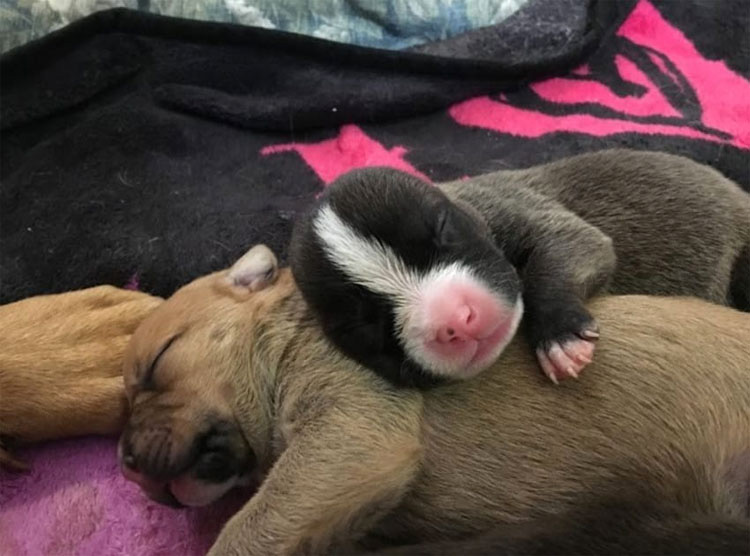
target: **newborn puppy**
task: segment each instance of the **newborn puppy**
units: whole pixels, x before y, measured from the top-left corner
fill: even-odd
[[[481,218],[451,202],[443,192],[402,172],[378,169],[350,173],[329,188],[318,205],[295,226],[290,251],[291,266],[302,293],[319,316],[326,334],[343,352],[399,384],[421,384],[435,376],[461,378],[472,377],[493,362],[514,335],[522,316],[521,282],[515,270],[492,239],[490,230]]]
[[[251,338],[251,330],[245,325],[252,322],[253,313],[264,310],[261,297],[256,307],[244,306],[249,310],[247,323],[222,321],[222,312],[236,307],[246,297],[276,280],[278,268],[275,256],[266,247],[260,246],[245,254],[230,271],[207,277],[196,282],[210,285],[208,291],[174,297],[171,311],[164,313],[162,319],[145,321],[142,325],[140,339],[132,343],[125,355],[124,368],[125,385],[132,412],[117,448],[124,476],[140,485],[155,501],[174,506],[200,506],[218,498],[233,487],[251,482],[258,460],[258,447],[269,439],[253,436],[254,425],[243,431],[236,421],[233,404],[238,394],[249,399],[238,403],[252,402],[259,393],[244,388],[243,384],[229,383],[212,372],[240,355],[240,360],[233,362],[241,372],[243,351],[235,351],[234,343],[239,337]],[[176,356],[181,345],[207,350],[202,356],[183,358]],[[204,336],[203,325],[211,323],[210,335]],[[172,372],[173,365],[181,368],[179,373]],[[225,304],[212,302],[223,299]]]
[[[584,300],[600,292],[690,296],[750,310],[750,196],[715,170],[678,156],[622,150],[611,150],[578,156],[523,170],[501,171],[434,187],[406,173],[380,168],[353,171],[336,180],[295,227],[290,252],[290,265],[301,291],[319,319],[328,338],[347,355],[398,385],[428,386],[445,378],[464,379],[475,376],[495,360],[515,333],[523,311],[526,336],[536,352],[542,369],[553,381],[578,374],[592,359],[599,326],[584,307]]]
[[[750,315],[695,299],[626,296],[603,298],[588,305],[593,315],[611,332],[601,340],[593,371],[586,381],[572,381],[558,389],[544,388],[542,376],[531,372],[537,362],[522,339],[510,342],[493,368],[471,381],[461,381],[428,390],[398,389],[341,354],[325,337],[297,289],[289,269],[278,270],[272,253],[257,246],[228,270],[209,275],[182,288],[150,315],[136,331],[126,352],[124,371],[132,412],[120,442],[123,470],[153,497],[195,504],[213,501],[240,479],[257,473],[262,480],[256,494],[225,526],[210,554],[253,556],[338,553],[351,554],[355,547],[373,549],[392,544],[465,539],[507,523],[564,515],[594,492],[612,492],[611,485],[639,484],[652,497],[719,524],[736,544],[746,539],[750,407]],[[719,553],[722,546],[707,539],[707,553]],[[657,522],[673,535],[681,534],[666,521]]]
[[[127,416],[127,405],[122,378],[122,356],[131,335],[146,315],[162,302],[161,298],[104,285],[78,291],[34,297],[0,306],[0,463],[12,469],[25,469],[25,465],[3,450],[3,442],[32,442],[85,434],[114,434],[120,432]]]

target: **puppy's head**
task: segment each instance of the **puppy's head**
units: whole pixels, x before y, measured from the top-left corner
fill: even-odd
[[[252,338],[255,316],[273,302],[278,288],[272,287],[279,275],[276,258],[265,246],[255,246],[230,269],[201,278],[179,290],[144,321],[134,334],[125,354],[124,377],[131,413],[119,444],[119,457],[124,476],[138,483],[153,499],[166,504],[196,506],[212,502],[234,486],[246,482],[263,456],[270,429],[270,410],[264,407],[257,382],[246,379],[253,354]],[[258,418],[241,426],[236,414],[240,397],[243,404],[254,404],[249,413]]]
[[[318,317],[328,338],[347,355],[400,385],[428,385],[433,377],[470,378],[485,369],[495,360],[514,335],[522,314],[520,281],[513,267],[493,242],[489,229],[479,217],[450,201],[440,189],[404,173],[378,167],[348,173],[332,184],[311,211],[296,223],[290,251],[290,262],[297,284]]]

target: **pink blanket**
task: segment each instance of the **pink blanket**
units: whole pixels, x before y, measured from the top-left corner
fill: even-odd
[[[171,509],[148,500],[134,484],[126,481],[120,473],[116,459],[116,439],[87,438],[55,442],[17,452],[33,467],[28,474],[11,474],[0,470],[0,555],[5,556],[112,556],[203,555],[211,545],[222,525],[242,504],[249,494],[237,491],[216,505],[198,509]]]

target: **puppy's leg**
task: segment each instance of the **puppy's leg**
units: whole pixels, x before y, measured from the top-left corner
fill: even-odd
[[[161,299],[139,292],[123,290],[109,286],[101,286],[78,291],[34,297],[0,306],[0,435],[20,444],[70,436],[90,434],[111,434],[117,432],[123,424],[126,406],[121,367],[123,353],[132,333],[149,312],[161,303]],[[0,460],[0,465],[14,465],[9,456]]]
[[[598,325],[584,306],[585,300],[603,289],[615,271],[615,254],[611,239],[596,228],[568,213],[562,218],[554,214],[540,215],[528,224],[535,239],[525,264],[520,270],[524,286],[524,297],[526,312],[524,324],[528,338],[536,351],[540,364],[546,375],[553,381],[571,376],[575,377],[592,360],[595,340],[599,337]]]
[[[102,378],[90,379],[80,383],[69,385],[63,382],[58,393],[58,403],[68,407],[63,419],[57,407],[46,407],[38,403],[30,403],[22,405],[20,413],[15,416],[15,429],[20,431],[19,437],[29,441],[41,441],[53,438],[87,435],[111,435],[121,432],[127,417],[128,406],[122,377]]]
[[[416,430],[406,432],[391,428],[384,430],[378,428],[375,419],[369,423],[355,419],[334,419],[324,423],[306,422],[305,430],[295,437],[274,465],[259,491],[242,510],[227,523],[209,554],[213,556],[269,556],[295,554],[323,554],[332,545],[351,542],[361,536],[400,501],[417,472],[421,452]]]
[[[19,386],[29,389],[29,396],[13,396],[13,404],[7,409],[0,406],[0,430],[13,432],[4,439],[0,433],[0,465],[12,471],[25,471],[29,466],[12,456],[9,448],[17,445],[59,438],[92,434],[101,435],[115,434],[122,429],[127,415],[127,401],[122,377],[102,378],[93,378],[72,383],[63,377],[58,384],[51,385],[44,381],[33,380],[33,376]],[[54,403],[50,403],[49,394],[45,394],[44,388],[54,388]],[[14,388],[14,392],[19,392],[20,388]]]
[[[525,312],[524,321],[527,336],[536,351],[542,369],[553,381],[570,376],[575,376],[591,361],[598,332],[597,325],[584,306],[584,301],[606,286],[614,273],[616,258],[611,238],[552,199],[526,188],[510,187],[490,182],[446,186],[446,192],[454,201],[478,214],[490,228],[493,238],[523,279]]]

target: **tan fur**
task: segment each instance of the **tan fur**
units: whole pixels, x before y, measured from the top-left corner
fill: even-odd
[[[127,412],[121,369],[123,352],[133,332],[147,314],[160,304],[160,299],[142,293],[103,286],[63,294],[39,296],[0,306],[0,436],[21,442],[32,442],[83,434],[114,434],[122,428]],[[15,468],[24,467],[6,452],[0,448],[0,462]]]
[[[750,316],[694,299],[630,296],[603,298],[589,304],[605,332],[598,357],[585,377],[556,388],[534,372],[536,361],[523,340],[516,340],[492,369],[474,380],[422,392],[396,389],[339,354],[325,339],[300,297],[288,270],[282,270],[276,284],[254,294],[226,286],[223,272],[200,279],[182,289],[149,316],[135,334],[126,356],[125,376],[136,414],[156,416],[166,406],[149,407],[150,392],[138,388],[138,376],[173,334],[179,333],[154,370],[153,389],[178,401],[182,431],[198,428],[207,412],[234,415],[256,453],[265,478],[259,491],[225,527],[210,554],[262,555],[320,553],[330,548],[349,551],[357,540],[376,547],[378,537],[404,542],[459,537],[489,529],[498,519],[516,521],[540,514],[562,512],[599,485],[642,480],[655,494],[698,510],[742,514],[742,503],[727,485],[728,462],[750,448]]]

